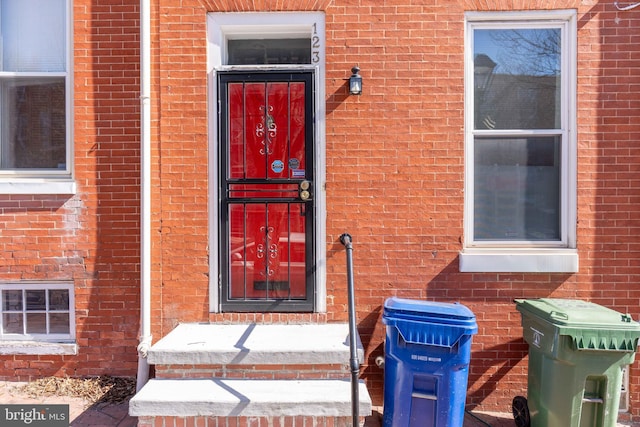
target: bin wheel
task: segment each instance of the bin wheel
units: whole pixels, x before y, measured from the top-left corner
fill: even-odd
[[[516,426],[519,427],[530,427],[530,415],[526,398],[522,396],[517,396],[513,398],[512,406],[512,410]]]

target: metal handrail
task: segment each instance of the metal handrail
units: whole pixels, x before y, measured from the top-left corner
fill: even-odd
[[[353,271],[352,254],[353,250],[352,243],[352,238],[350,234],[345,233],[340,236],[340,242],[345,246],[346,252],[347,274],[348,296],[349,332],[350,354],[351,384],[352,414],[352,427],[358,427],[359,423],[359,371],[360,367],[357,352],[357,333],[356,322],[355,299],[355,294],[353,276]]]

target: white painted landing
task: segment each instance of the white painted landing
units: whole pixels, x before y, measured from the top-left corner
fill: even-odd
[[[218,324],[181,324],[163,338],[153,345],[148,354],[148,363],[153,364],[321,364],[349,364],[350,353],[349,344],[349,329],[346,323],[337,324],[244,324],[240,325]],[[361,364],[365,355],[358,335],[357,339],[359,360]]]
[[[180,380],[156,379],[148,382],[129,402],[129,415],[150,417],[157,416],[211,416],[234,417],[259,416],[347,416],[352,415],[351,396],[351,384],[349,380],[307,380],[303,381],[279,380],[182,379]],[[360,381],[358,390],[359,396],[359,416],[371,416],[372,402],[364,383]]]

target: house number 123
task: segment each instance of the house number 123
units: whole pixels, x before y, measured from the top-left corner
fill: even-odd
[[[313,32],[311,40],[311,61],[314,65],[320,62],[321,41],[320,37],[317,32],[317,24],[313,22]]]

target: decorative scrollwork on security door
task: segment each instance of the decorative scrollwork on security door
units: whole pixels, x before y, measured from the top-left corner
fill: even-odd
[[[271,265],[273,261],[277,259],[278,251],[278,247],[276,243],[272,243],[272,240],[274,231],[274,227],[268,227],[262,226],[259,231],[264,234],[264,243],[260,243],[257,250],[258,254],[257,257],[262,259],[265,255],[265,248],[268,247],[269,249],[269,256],[265,260],[265,271],[261,271],[260,275],[264,277],[266,276],[270,277],[275,274],[274,270]]]
[[[277,126],[271,113],[273,112],[273,106],[260,106],[260,110],[263,118],[262,122],[257,124],[255,133],[258,138],[262,138],[261,143],[263,147],[259,151],[261,155],[273,154],[272,145],[272,140],[277,136]]]

